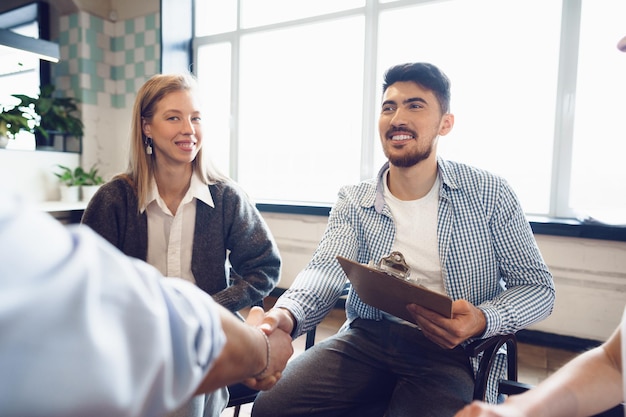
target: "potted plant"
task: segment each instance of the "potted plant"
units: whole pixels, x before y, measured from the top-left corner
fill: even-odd
[[[54,95],[55,85],[46,85],[41,87],[39,96],[35,98],[21,94],[12,95],[21,101],[17,106],[31,117],[35,122],[34,129],[36,144],[38,148],[43,147],[54,147],[54,137],[56,134],[69,135],[82,138],[84,126],[81,119],[75,114],[78,110],[78,99],[71,97],[60,97]]]
[[[21,131],[31,131],[31,128],[28,122],[29,118],[25,117],[23,111],[17,107],[8,108],[4,105],[0,105],[0,148],[6,147],[6,145],[10,139],[14,139],[17,134]]]
[[[84,180],[82,186],[82,200],[88,202],[93,196],[104,182],[103,177],[98,174],[98,170],[94,164],[89,171],[84,171]]]
[[[77,167],[73,169],[63,165],[59,164],[56,166],[61,169],[61,172],[55,172],[54,174],[60,181],[61,201],[68,202],[78,202],[80,195],[80,187],[85,183],[86,174],[82,167]]]

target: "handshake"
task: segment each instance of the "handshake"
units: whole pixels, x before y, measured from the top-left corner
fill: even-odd
[[[260,307],[252,307],[244,323],[230,311],[220,305],[216,305],[220,318],[223,331],[226,337],[226,342],[220,354],[211,367],[196,390],[196,394],[207,393],[228,385],[241,382],[254,390],[267,390],[271,388],[278,382],[286,365],[293,352],[291,333],[294,321],[286,310],[274,309],[267,313]]]
[[[262,308],[258,307],[253,307],[250,311],[245,322],[249,325],[257,329],[259,334],[256,338],[264,340],[255,343],[255,348],[262,350],[262,357],[265,359],[263,367],[260,371],[245,379],[243,383],[252,389],[261,390],[267,390],[271,388],[278,382],[287,363],[293,352],[292,339],[290,335],[293,325],[293,319],[290,318],[288,313],[283,312],[287,317],[280,316],[276,309],[272,310],[266,314]]]

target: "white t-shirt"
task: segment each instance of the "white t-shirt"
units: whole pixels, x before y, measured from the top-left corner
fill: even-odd
[[[417,200],[406,201],[400,200],[393,196],[386,185],[387,171],[384,175],[384,198],[392,214],[396,227],[396,236],[391,249],[402,253],[410,269],[410,278],[418,283],[433,291],[445,294],[442,272],[438,250],[437,227],[437,219],[440,179],[436,180],[428,194]]]
[[[387,170],[383,180],[384,188],[383,192],[385,200],[392,214],[396,228],[396,235],[392,247],[392,251],[398,251],[402,253],[410,269],[410,279],[414,280],[419,284],[433,291],[445,294],[441,265],[439,258],[437,232],[437,219],[440,181],[438,177],[427,195],[417,200],[406,201],[400,200],[391,193],[387,186]],[[411,325],[415,325],[392,315],[383,312],[383,316],[389,320]]]

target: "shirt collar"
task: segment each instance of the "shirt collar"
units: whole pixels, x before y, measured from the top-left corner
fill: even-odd
[[[194,173],[191,179],[190,187],[187,194],[198,199],[211,207],[215,207],[213,199],[209,189],[208,184],[204,183],[198,174]]]
[[[389,168],[389,162],[386,162],[378,172],[376,185],[374,205],[375,210],[381,214],[385,205],[384,194],[384,182],[386,177],[385,173]],[[441,187],[444,185],[453,189],[458,187],[455,180],[446,169],[446,165],[444,160],[438,157],[437,158],[437,162],[438,170],[441,181]]]
[[[204,183],[195,171],[191,178],[190,186],[183,200],[184,202],[190,201],[194,197],[203,202],[211,207],[215,207],[208,185]],[[139,209],[142,214],[152,202],[156,201],[159,196],[158,193],[158,189],[154,178],[152,178],[150,184],[145,205]]]

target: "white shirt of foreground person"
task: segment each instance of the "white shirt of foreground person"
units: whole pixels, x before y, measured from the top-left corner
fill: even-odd
[[[0,190],[0,416],[82,416],[159,416],[175,409],[191,397],[205,374],[224,346],[225,338],[213,300],[192,284],[176,278],[162,278],[157,270],[145,263],[126,257],[85,226],[66,227],[48,215],[20,203],[19,199]]]

